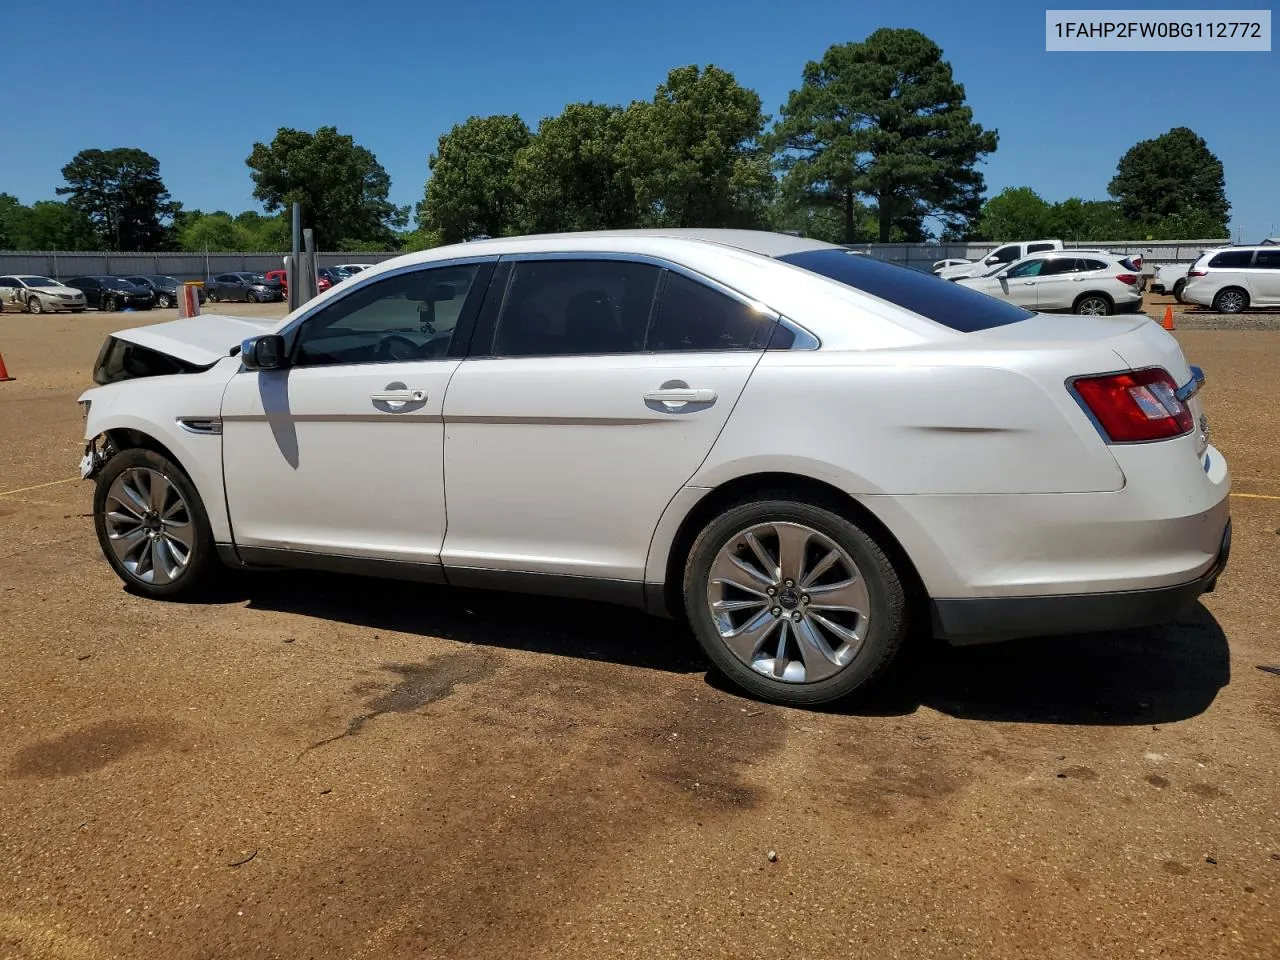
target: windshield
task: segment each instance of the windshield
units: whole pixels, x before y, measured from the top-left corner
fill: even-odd
[[[145,278],[158,285],[165,286],[177,286],[178,282],[175,277],[160,275],[153,275]]]
[[[1033,313],[948,280],[841,249],[828,248],[781,256],[777,259],[800,267],[897,305],[958,332],[973,332],[1018,322],[1033,317]]]
[[[27,287],[48,287],[61,286],[61,284],[46,277],[30,276],[20,278]]]

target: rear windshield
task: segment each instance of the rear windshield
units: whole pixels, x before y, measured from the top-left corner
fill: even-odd
[[[777,259],[816,273],[897,305],[958,332],[974,332],[1019,322],[1032,317],[1033,313],[951,281],[840,249],[820,249],[785,255]]]

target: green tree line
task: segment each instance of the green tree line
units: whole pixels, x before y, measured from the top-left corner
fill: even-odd
[[[623,105],[574,102],[532,128],[518,115],[471,116],[441,136],[430,158],[422,199],[413,210],[389,202],[391,179],[373,153],[330,125],[311,132],[281,127],[270,143],[255,143],[245,161],[263,212],[189,211],[168,194],[156,158],[138,148],[84,149],[62,169],[64,201],[40,201],[27,206],[0,192],[0,249],[277,251],[289,246],[288,210],[297,201],[321,248],[344,250],[417,249],[484,236],[649,226],[741,227],[783,230],[837,242],[1036,238],[1107,240],[1226,237],[1229,213],[1222,164],[1194,132],[1182,126],[1134,146],[1121,157],[1106,200],[1045,201],[1031,187],[1013,187],[987,199],[980,164],[998,148],[998,133],[979,124],[940,47],[918,30],[885,28],[859,42],[836,44],[807,66],[776,117],[768,117],[758,94],[715,65],[673,68],[650,99]]]

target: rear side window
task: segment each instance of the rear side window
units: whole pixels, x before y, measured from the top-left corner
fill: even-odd
[[[1266,268],[1273,269],[1280,268],[1280,248],[1266,250],[1259,250],[1256,254],[1255,266],[1258,268]]]
[[[1247,250],[1234,250],[1220,253],[1213,257],[1207,266],[1222,268],[1239,268],[1248,267],[1253,256],[1253,251]]]
[[[713,351],[763,349],[772,330],[773,319],[740,302],[678,273],[668,272],[655,320],[649,332],[646,347],[650,351]]]
[[[1079,261],[1082,265],[1081,269],[1084,271],[1090,271],[1103,270],[1107,269],[1107,264],[1103,261],[1092,259],[1086,259]],[[1125,265],[1132,270],[1137,270],[1130,262],[1125,261]]]
[[[894,304],[958,332],[974,332],[1019,322],[1034,316],[1031,312],[957,283],[841,249],[828,248],[786,255],[777,259],[813,272]]]
[[[594,260],[534,260],[515,263],[499,319],[493,351],[495,356],[520,357],[642,353],[660,272],[656,266],[634,262]]]

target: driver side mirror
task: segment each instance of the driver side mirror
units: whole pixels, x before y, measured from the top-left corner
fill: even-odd
[[[250,370],[268,370],[279,369],[287,366],[287,353],[284,338],[276,333],[247,339],[242,342],[240,354],[243,365]]]

